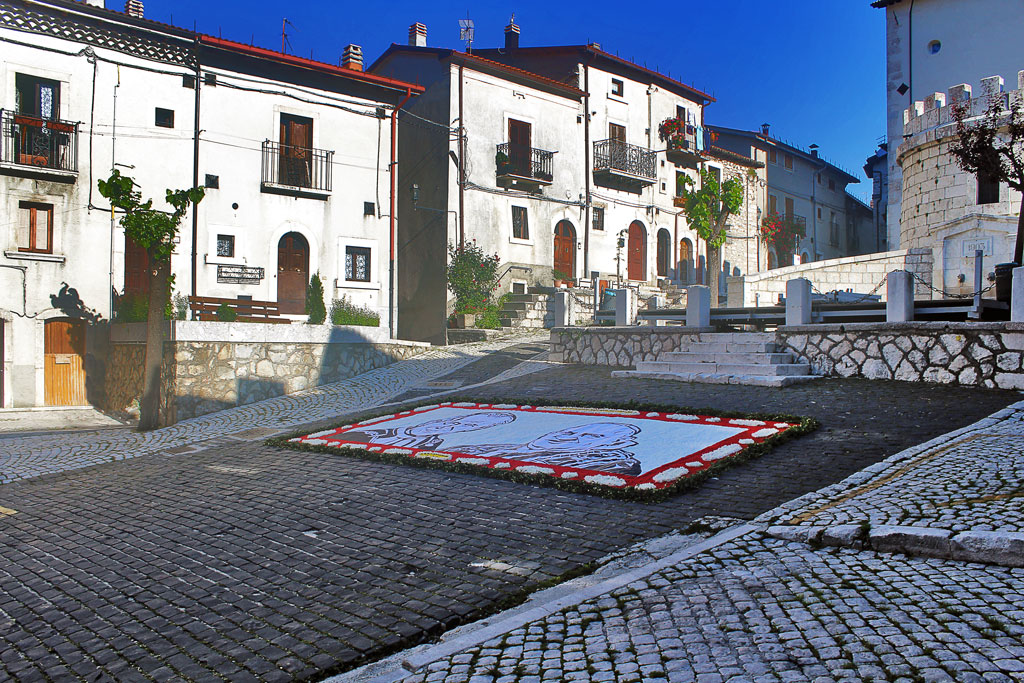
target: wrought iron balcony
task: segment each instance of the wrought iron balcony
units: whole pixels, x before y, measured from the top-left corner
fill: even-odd
[[[806,217],[793,214],[783,214],[782,217],[784,221],[792,232],[801,237],[806,236]]]
[[[652,184],[656,181],[657,173],[656,152],[639,146],[612,139],[607,139],[594,142],[594,171],[596,176],[604,176],[646,185]]]
[[[0,164],[10,171],[24,170],[29,173],[60,176],[73,180],[77,173],[78,123],[43,118],[0,109],[0,125],[2,129],[2,143],[0,147]]]
[[[670,162],[680,165],[695,167],[704,158],[702,152],[707,147],[706,132],[701,126],[690,124],[680,124],[671,135],[666,138],[666,157]],[[667,123],[674,120],[663,122],[662,127]]]
[[[496,174],[499,179],[506,179],[520,182],[524,181],[538,185],[546,185],[552,182],[553,152],[511,143],[498,144],[495,158],[496,166]]]
[[[334,151],[297,146],[284,145],[267,140],[262,145],[262,178],[261,183],[263,191],[314,197],[326,199],[332,188],[332,162]]]

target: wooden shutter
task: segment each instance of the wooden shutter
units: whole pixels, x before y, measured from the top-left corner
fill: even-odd
[[[618,124],[610,123],[609,126],[609,138],[619,142],[626,142],[626,127]]]

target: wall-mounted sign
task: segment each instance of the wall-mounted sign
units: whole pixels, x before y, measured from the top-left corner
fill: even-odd
[[[238,265],[217,265],[217,279],[218,283],[250,284],[259,284],[261,280],[265,277],[265,270],[261,267],[253,267]]]
[[[993,237],[984,238],[976,237],[964,239],[962,243],[962,256],[973,258],[977,250],[981,250],[985,257],[991,256],[993,252]]]

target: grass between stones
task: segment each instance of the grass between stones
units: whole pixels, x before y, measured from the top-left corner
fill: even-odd
[[[366,460],[496,478],[522,483],[554,488],[568,492],[589,494],[611,499],[648,503],[661,502],[684,491],[697,487],[707,479],[730,467],[760,457],[778,445],[813,431],[820,425],[814,418],[772,413],[750,413],[637,402],[546,401],[542,400],[506,398],[503,402],[540,407],[551,406],[633,410],[643,412],[683,413],[725,418],[751,419],[794,423],[794,426],[759,443],[750,445],[737,454],[716,462],[707,468],[689,475],[664,488],[651,490],[642,490],[634,488],[617,488],[570,479],[563,479],[542,474],[532,474],[513,470],[495,469],[455,462],[370,451],[356,447],[341,449],[329,446],[289,442],[290,439],[307,435],[309,430],[295,432],[266,440],[269,446],[355,457]],[[440,404],[430,400],[414,405],[403,405],[400,409],[391,408],[360,416],[359,422],[428,406]],[[333,427],[344,427],[354,422],[350,420],[336,423]]]

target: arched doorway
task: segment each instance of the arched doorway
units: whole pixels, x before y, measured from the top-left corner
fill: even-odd
[[[767,268],[770,270],[774,269],[778,267],[778,260],[774,251],[769,250],[767,256]]]
[[[86,325],[85,321],[66,318],[47,320],[44,324],[44,401],[47,406],[64,406],[87,405],[86,384],[84,361],[86,345]]]
[[[678,258],[679,270],[679,277],[682,283],[687,285],[692,284],[695,280],[695,270],[694,263],[693,246],[691,242],[688,238],[684,238],[680,241]]]
[[[627,250],[627,279],[646,281],[646,231],[642,223],[633,220],[628,229]]]
[[[554,253],[553,266],[554,270],[559,271],[570,279],[575,279],[576,234],[573,225],[567,220],[561,220],[556,224],[554,234]]]
[[[810,254],[806,251],[802,253],[801,258],[801,264],[806,264],[811,262]]]
[[[284,314],[301,314],[305,312],[305,296],[309,274],[309,246],[307,240],[299,233],[289,232],[280,239],[278,247],[278,265],[277,300],[280,312]]]
[[[670,265],[670,247],[671,239],[667,230],[663,228],[658,230],[657,235],[657,275],[660,277],[667,277]]]
[[[149,290],[149,260],[147,251],[126,235],[125,242],[124,286],[123,295],[140,295],[145,296]]]

